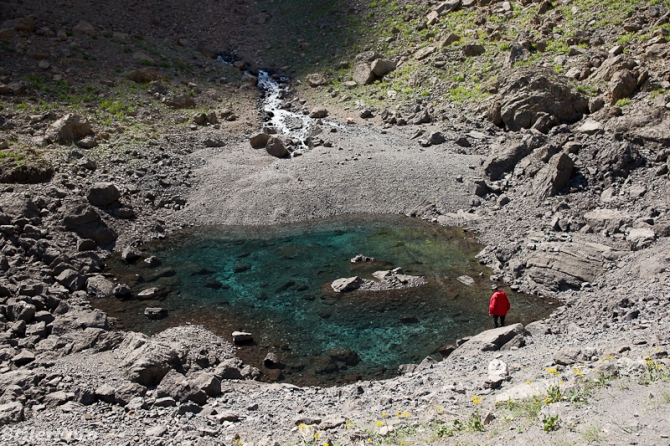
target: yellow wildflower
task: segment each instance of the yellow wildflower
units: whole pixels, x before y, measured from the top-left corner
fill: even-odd
[[[470,398],[473,404],[474,405],[478,405],[482,403],[482,397],[478,395],[475,395]]]
[[[383,424],[381,421],[377,421],[376,424],[379,428],[380,427],[384,425]]]

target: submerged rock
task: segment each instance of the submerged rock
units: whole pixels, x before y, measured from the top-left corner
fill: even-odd
[[[165,309],[158,307],[147,307],[144,311],[144,315],[153,320],[161,319],[167,317],[168,313],[169,312]]]

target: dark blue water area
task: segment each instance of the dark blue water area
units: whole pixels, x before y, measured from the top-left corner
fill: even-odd
[[[473,258],[481,249],[474,234],[402,216],[349,216],[288,225],[263,227],[204,227],[185,230],[142,248],[145,256],[155,256],[161,264],[150,267],[143,259],[129,266],[117,258],[110,259],[108,271],[117,281],[131,286],[134,297],[95,299],[93,304],[118,320],[117,327],[152,334],[183,323],[200,324],[230,341],[233,330],[253,333],[254,343],[238,347],[237,353],[244,361],[261,369],[263,380],[288,382],[300,385],[332,385],[364,379],[383,379],[396,375],[399,364],[419,362],[430,354],[439,359],[439,349],[463,337],[473,335],[492,326],[487,310],[491,291],[490,272]],[[372,280],[372,272],[402,267],[405,274],[425,276],[427,283],[419,287],[399,290],[335,293],[330,285],[334,279],[356,276]],[[554,302],[532,296],[518,294],[506,289],[513,305],[507,321],[527,323],[548,316]],[[168,310],[168,317],[150,321],[144,314],[145,307],[160,307]],[[358,254],[374,257],[376,261],[354,264],[349,260]],[[464,273],[475,279],[475,286],[465,286],[455,279]],[[263,360],[269,352],[280,358],[280,364],[265,366]],[[148,288],[159,288],[148,300],[137,295]]]

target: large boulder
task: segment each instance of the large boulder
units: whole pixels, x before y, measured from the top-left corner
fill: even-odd
[[[352,76],[353,80],[359,85],[367,85],[373,83],[376,78],[373,72],[369,63],[365,62],[355,65]]]
[[[532,152],[533,148],[529,145],[527,140],[513,139],[502,144],[494,144],[491,148],[490,154],[482,166],[484,173],[489,179],[495,181],[501,178],[507,172],[513,170],[517,163]]]
[[[382,77],[396,69],[396,63],[391,60],[385,59],[376,59],[371,66],[371,71],[375,76]]]
[[[322,74],[320,73],[314,73],[307,75],[307,79],[306,77],[307,82],[310,87],[318,87],[324,85],[326,85],[328,82],[327,78]]]
[[[526,261],[526,269],[527,277],[547,290],[556,291],[571,288],[580,288],[584,282],[593,282],[604,272],[604,264],[610,260],[618,257],[621,253],[605,245],[574,240],[570,243],[560,242],[544,242],[540,243]]]
[[[90,188],[87,196],[88,200],[92,205],[101,207],[104,206],[108,206],[118,201],[121,195],[117,187],[112,183],[96,183]]]
[[[555,73],[551,70],[534,68],[507,72],[499,77],[499,95],[493,99],[491,108],[489,112],[489,118],[495,125],[504,125],[508,130],[517,131],[523,128],[530,129],[540,117],[545,115],[555,118],[555,122],[578,122],[588,110],[588,100],[580,94],[572,89],[568,79]]]
[[[0,426],[4,426],[12,423],[16,423],[20,422],[24,420],[24,409],[23,405],[19,402],[11,402],[4,404],[0,404]]]
[[[582,353],[580,349],[573,347],[565,347],[560,350],[554,355],[554,363],[564,366],[568,366],[578,362]]]
[[[263,132],[257,134],[250,137],[249,141],[252,148],[265,148],[271,136],[271,135]]]
[[[159,384],[164,376],[178,364],[178,355],[176,350],[172,346],[150,339],[143,335],[130,333],[118,348],[117,353],[123,360],[122,365],[129,380],[145,386],[151,386]]]
[[[554,196],[567,185],[570,179],[574,165],[573,161],[568,154],[562,152],[553,156],[544,168],[540,170],[533,180],[532,184],[533,190],[538,197],[543,199],[549,196]]]
[[[145,386],[132,382],[124,385],[114,390],[114,399],[116,403],[122,406],[126,406],[133,398],[138,397],[144,397],[147,390]]]
[[[57,276],[55,278],[58,282],[67,288],[71,292],[79,290],[83,288],[86,283],[86,278],[73,269],[65,269]]]
[[[91,125],[83,116],[75,114],[67,114],[67,115],[53,123],[47,130],[45,134],[45,139],[53,143],[68,144],[79,140],[93,133]]]
[[[166,106],[177,109],[186,108],[192,108],[196,106],[195,100],[188,94],[182,94],[176,95],[175,93],[164,98],[163,102]]]
[[[614,72],[608,86],[608,92],[610,105],[616,104],[619,100],[627,98],[637,89],[637,81],[634,75],[629,70],[625,69]]]
[[[618,133],[623,134],[628,140],[641,140],[661,145],[666,147],[670,145],[670,132],[667,131],[670,126],[670,111],[665,107],[639,107],[621,116],[610,119],[605,127],[613,133]]]
[[[221,394],[221,383],[219,379],[215,376],[209,373],[204,372],[200,372],[191,377],[190,381],[193,386],[205,392],[209,396],[213,397],[217,396]]]
[[[522,324],[515,324],[485,331],[473,337],[469,340],[458,347],[452,355],[456,356],[461,355],[468,355],[473,352],[478,351],[492,351],[499,350],[505,344],[517,336],[524,336],[526,333]]]
[[[102,275],[95,275],[88,278],[87,283],[86,290],[88,295],[93,296],[100,298],[108,297],[112,294],[114,287],[114,283],[107,279]]]
[[[625,224],[628,224],[632,222],[632,217],[628,214],[618,210],[608,209],[596,209],[584,214],[584,218],[591,228],[596,231],[607,230],[612,233],[617,232],[619,228]]]
[[[117,236],[115,232],[106,226],[94,208],[86,204],[80,203],[74,203],[66,206],[65,214],[63,222],[67,230],[76,231],[81,237],[92,239],[98,244],[105,245],[110,243],[115,240]]]
[[[156,390],[156,397],[161,398],[166,397],[170,397],[179,402],[183,403],[191,401],[197,404],[202,405],[206,403],[208,397],[207,393],[192,382],[183,375],[174,370],[170,370],[162,379]]]
[[[595,157],[598,163],[599,171],[603,173],[608,172],[614,176],[625,177],[634,169],[640,166],[644,163],[644,159],[633,144],[627,141],[611,141],[606,144],[604,148],[600,149]]]
[[[278,158],[284,158],[289,155],[289,151],[285,146],[283,141],[278,137],[271,137],[268,141],[265,147],[268,154]]]

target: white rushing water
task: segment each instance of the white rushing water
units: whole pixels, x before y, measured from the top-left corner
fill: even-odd
[[[316,120],[301,112],[298,113],[287,110],[283,108],[284,99],[289,92],[288,78],[284,78],[275,79],[272,75],[265,71],[259,69],[258,80],[258,87],[265,92],[261,107],[263,111],[267,113],[270,118],[268,122],[278,133],[299,140],[303,148],[307,149],[306,140],[316,123]],[[235,59],[234,55],[225,57],[219,56],[218,60],[224,64],[231,66]],[[329,121],[323,121],[324,124],[344,130],[345,127],[337,123]]]
[[[287,79],[280,79],[279,81],[266,72],[261,70],[258,76],[258,87],[267,93],[262,103],[262,108],[270,117],[270,123],[276,129],[278,133],[286,135],[299,140],[303,145],[316,121],[305,114],[288,111],[282,108],[283,100],[284,96],[287,92],[287,88],[285,83]]]

